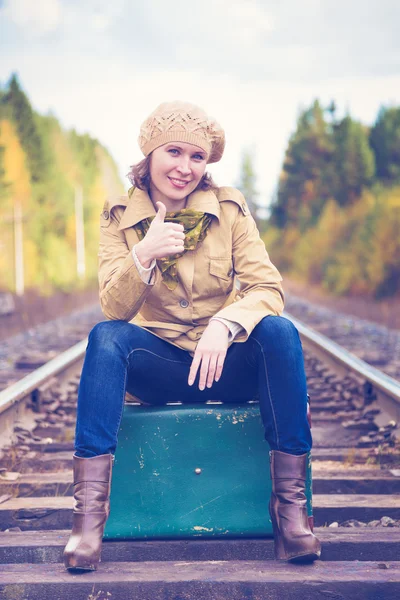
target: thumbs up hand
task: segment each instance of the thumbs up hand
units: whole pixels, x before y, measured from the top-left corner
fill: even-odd
[[[155,217],[153,221],[154,223],[154,220],[157,220],[163,223],[167,212],[166,209],[165,205],[161,202],[160,201],[155,203],[158,207],[158,210]]]
[[[160,201],[156,203],[158,210],[144,238],[135,247],[137,257],[143,266],[145,267],[151,263],[153,259],[163,258],[170,255],[183,252],[185,235],[183,225],[164,221],[167,212],[164,204]]]

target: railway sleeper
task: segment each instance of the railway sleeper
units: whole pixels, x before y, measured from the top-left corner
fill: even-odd
[[[12,564],[5,567],[0,574],[0,591],[6,599],[53,600],[57,598],[72,598],[76,600],[125,600],[129,599],[152,600],[211,600],[242,600],[246,598],[254,600],[312,600],[325,598],[363,600],[370,598],[397,600],[400,594],[400,562],[376,562],[316,561],[313,565],[299,566],[265,560],[211,561],[167,561],[120,562],[104,562],[96,573],[67,574],[61,564]]]
[[[260,539],[249,539],[133,540],[103,541],[102,562],[129,562],[174,560],[179,561],[243,560],[260,561],[274,560],[273,540],[268,538]],[[378,556],[380,561],[395,561],[399,559],[398,550],[400,539],[400,529],[394,528],[376,527],[378,528],[346,529],[316,528],[315,532],[321,540],[323,548],[322,561],[376,561]],[[69,535],[69,530],[50,530],[46,531],[6,532],[0,533],[0,564],[21,563],[41,564],[62,562],[62,553]]]
[[[313,512],[315,526],[320,527],[336,521],[341,522],[353,519],[364,522],[368,522],[386,516],[396,520],[400,520],[400,504],[397,496],[381,494],[367,494],[363,495],[355,494],[313,494]],[[18,527],[23,530],[41,529],[45,530],[56,529],[69,529],[72,524],[72,516],[73,498],[69,496],[59,496],[55,497],[29,497],[11,498],[0,504],[0,530]]]
[[[370,470],[360,473],[349,470],[344,470],[332,473],[321,471],[314,467],[313,472],[313,494],[400,494],[400,477],[395,476],[389,471]],[[56,472],[26,473],[10,472],[6,471],[0,472],[0,496],[9,494],[13,497],[22,497],[65,496],[72,495],[73,491],[72,480],[72,471],[65,470]]]

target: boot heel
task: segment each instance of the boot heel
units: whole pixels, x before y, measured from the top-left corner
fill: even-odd
[[[278,451],[270,451],[270,461],[272,488],[270,503],[270,514],[273,527],[275,542],[275,555],[278,560],[286,560],[290,562],[311,562],[319,558],[321,554],[321,545],[318,539],[312,533],[312,521],[307,514],[307,504],[305,492],[307,461],[307,454],[297,456]]]
[[[74,455],[73,459],[74,471],[74,496],[75,504],[73,512],[73,524],[71,534],[63,554],[64,564],[68,571],[95,571],[101,559],[101,549],[104,527],[108,517],[112,464],[112,455],[108,454],[87,458],[82,458]]]
[[[285,560],[287,559],[287,555],[284,546],[282,538],[279,533],[275,529],[274,532],[274,542],[275,556],[276,560]]]
[[[284,546],[282,537],[279,531],[279,529],[271,508],[270,506],[271,523],[272,521],[274,540],[274,548],[275,556],[276,560],[285,560],[287,556]]]

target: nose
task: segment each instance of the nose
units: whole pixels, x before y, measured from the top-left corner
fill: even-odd
[[[191,172],[190,163],[190,159],[187,157],[182,156],[180,161],[176,168],[179,173],[184,176],[184,175],[188,176]]]

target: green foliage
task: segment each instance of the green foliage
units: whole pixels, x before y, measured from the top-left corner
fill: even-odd
[[[370,144],[375,154],[376,162],[376,173],[377,177],[388,185],[395,183],[400,183],[400,107],[396,107],[386,108],[382,107],[378,115],[376,122],[372,128],[370,134]]]
[[[106,196],[124,193],[116,165],[108,152],[98,141],[87,134],[79,134],[76,130],[64,131],[54,115],[37,115],[31,108],[27,97],[22,91],[14,75],[5,90],[0,92],[0,188],[4,198],[0,207],[0,235],[3,242],[3,252],[0,256],[0,287],[14,290],[13,221],[13,207],[19,201],[23,210],[25,287],[35,287],[48,294],[57,289],[69,290],[94,283],[97,278],[98,218]],[[84,218],[86,277],[85,282],[78,281],[76,266],[75,196],[78,189],[82,189]]]
[[[367,131],[361,124],[351,119],[350,116],[347,116],[334,126],[333,134],[334,144],[334,158],[333,156],[335,178],[334,195],[338,202],[343,206],[352,204],[372,182],[375,170],[375,161],[373,152],[369,145]]]
[[[327,202],[316,225],[303,233],[293,225],[285,228],[270,227],[263,238],[267,248],[280,269],[299,279],[322,285],[325,289],[334,294],[365,295],[380,298],[392,295],[400,291],[400,187],[389,189],[378,187],[365,193],[349,207],[342,207],[332,199]]]
[[[299,116],[296,130],[290,139],[283,166],[283,170],[279,183],[276,199],[272,206],[271,223],[279,227],[283,227],[288,224],[301,224],[301,230],[313,223],[318,216],[325,201],[331,197],[334,176],[332,159],[334,150],[330,127],[325,120],[323,110],[318,101],[315,101],[313,105]]]
[[[254,166],[254,158],[252,152],[248,150],[245,150],[242,155],[240,174],[239,180],[236,187],[242,192],[246,199],[250,211],[257,223],[258,221],[257,210],[258,206],[257,201],[258,193],[256,187],[256,178]]]
[[[365,294],[378,298],[400,292],[400,187],[395,185],[400,183],[400,108],[382,108],[371,131],[348,115],[338,121],[334,102],[324,111],[317,101],[312,106],[300,114],[295,132],[290,138],[268,228],[263,238],[278,267],[293,277],[320,284],[334,294]]]
[[[80,135],[73,129],[69,134],[69,141],[72,150],[77,160],[79,167],[79,178],[83,187],[87,188],[93,185],[97,173],[98,167],[96,157],[96,148],[99,143],[98,141],[90,137],[88,134]]]
[[[2,104],[7,107],[12,118],[17,127],[19,138],[28,158],[28,162],[32,183],[45,181],[47,176],[47,168],[49,155],[45,151],[42,137],[40,134],[34,112],[26,95],[21,88],[16,74],[13,74],[8,84],[6,91],[1,100]]]

